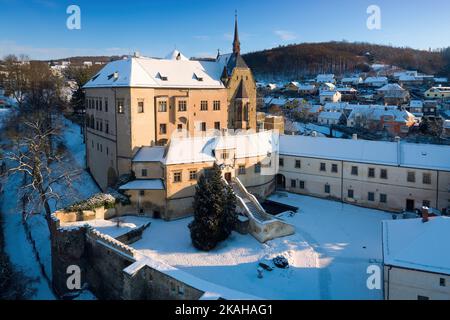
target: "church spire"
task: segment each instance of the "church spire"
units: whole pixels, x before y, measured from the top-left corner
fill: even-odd
[[[235,13],[235,29],[234,34],[233,49],[233,53],[239,55],[240,55],[240,44],[238,30],[238,25],[237,14],[237,10]]]

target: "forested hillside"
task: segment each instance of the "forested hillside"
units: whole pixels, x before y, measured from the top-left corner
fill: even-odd
[[[375,63],[380,63],[397,66],[406,69],[413,69],[427,74],[444,75],[450,75],[450,49],[435,51],[424,51],[407,48],[402,48],[364,43],[334,42],[327,43],[309,43],[283,46],[263,51],[246,54],[244,58],[249,66],[253,69],[256,75],[262,76],[275,77],[279,76],[297,78],[304,76],[313,76],[319,73],[334,73],[338,75],[362,71],[368,71],[368,65]]]

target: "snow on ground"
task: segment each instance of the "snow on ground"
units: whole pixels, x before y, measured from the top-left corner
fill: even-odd
[[[4,185],[4,194],[0,196],[0,210],[4,217],[5,246],[12,263],[17,267],[21,269],[29,276],[38,280],[35,285],[37,290],[34,299],[54,299],[53,295],[41,273],[32,251],[31,246],[27,240],[24,228],[21,221],[21,216],[18,204],[18,192],[21,180],[21,176],[17,175],[7,181],[3,181]],[[100,191],[95,183],[87,172],[83,170],[84,166],[85,148],[79,126],[66,119],[63,119],[63,131],[62,138],[69,151],[69,158],[64,164],[67,171],[82,170],[80,175],[73,183],[73,188],[69,190],[71,197],[64,197],[59,203],[51,202],[52,210],[63,207],[76,201],[90,197]],[[50,236],[46,221],[42,215],[33,215],[28,221],[36,246],[47,275],[51,278],[51,263]],[[56,186],[55,191],[60,192],[66,187],[60,186]],[[81,297],[89,297],[89,295],[85,295]]]
[[[212,252],[206,253],[196,250],[191,244],[190,235],[187,226],[192,218],[168,222],[153,220],[151,227],[144,232],[143,239],[131,245],[144,254],[178,268],[205,280],[236,290],[263,298],[272,299],[382,299],[382,291],[369,291],[366,286],[367,275],[366,270],[369,265],[381,263],[381,220],[391,219],[391,214],[381,211],[373,210],[315,198],[285,193],[277,193],[269,199],[301,208],[293,218],[286,214],[283,219],[296,226],[296,234],[288,237],[277,239],[261,244],[250,235],[242,235],[235,233]],[[257,279],[258,262],[264,262],[273,267],[271,259],[279,255],[283,255],[290,261],[290,268],[285,270],[275,268],[272,272],[264,271],[263,279]]]
[[[132,230],[140,227],[152,221],[151,219],[143,217],[129,216],[122,216],[122,217],[109,220],[99,220],[83,221],[71,223],[67,223],[61,224],[61,227],[67,228],[78,227],[88,225],[94,228],[103,234],[116,238],[127,233]],[[119,226],[117,223],[118,219],[120,221]]]

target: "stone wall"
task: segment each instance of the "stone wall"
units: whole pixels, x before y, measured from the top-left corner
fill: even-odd
[[[66,222],[86,216],[69,213],[56,212],[52,215],[51,240],[53,276],[53,285],[57,293],[62,296],[74,293],[66,287],[68,277],[67,268],[72,265],[78,266],[81,271],[81,282],[83,287],[87,286],[99,299],[108,300],[127,300],[131,299],[142,300],[148,299],[157,300],[194,300],[199,299],[205,294],[204,290],[192,286],[181,278],[171,275],[180,275],[185,274],[176,269],[142,256],[139,252],[122,242],[107,235],[101,233],[88,225],[80,227],[64,227],[59,218]],[[129,233],[123,241],[133,241],[133,235]],[[188,276],[190,283],[197,283],[194,277]]]

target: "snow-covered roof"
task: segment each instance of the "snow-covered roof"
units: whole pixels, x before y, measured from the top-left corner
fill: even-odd
[[[419,219],[412,219],[383,221],[383,242],[384,264],[399,267],[436,273],[450,275],[450,254],[448,254],[448,244],[450,241],[450,217],[435,217],[424,223]]]
[[[156,146],[154,147],[142,147],[138,152],[133,159],[133,162],[162,162],[164,157],[165,149],[165,147]]]
[[[301,84],[298,86],[299,90],[313,90],[317,87],[315,85],[311,84]]]
[[[235,158],[241,158],[263,156],[274,151],[274,144],[277,145],[278,143],[277,135],[271,131],[264,131],[266,132],[222,135],[213,135],[198,137],[189,137],[173,138],[170,143],[167,155],[164,161],[166,165],[190,163],[212,162],[216,161],[215,150],[236,149]]]
[[[159,59],[136,56],[124,59],[115,61],[109,63],[83,87],[86,88],[109,87],[143,87],[156,88],[160,87],[177,88],[225,88],[221,80],[221,76],[228,60],[226,56],[222,56],[218,59],[214,61],[208,61],[163,59]]]
[[[422,108],[423,106],[423,102],[420,100],[411,100],[410,103],[410,107],[415,108]]]
[[[401,143],[393,142],[377,141],[342,139],[333,139],[316,137],[294,136],[280,136],[280,155],[287,155],[303,157],[320,158],[353,162],[357,162],[425,169],[435,170],[450,171],[450,146],[426,144]]]
[[[400,86],[401,85],[394,83],[396,84],[387,84],[382,87],[376,90],[379,91],[383,92],[390,91],[405,91],[405,89]]]
[[[340,112],[321,112],[319,115],[319,119],[321,118],[325,119],[338,120],[342,117],[342,113]]]
[[[358,76],[354,76],[356,77],[345,77],[342,79],[342,83],[353,83],[355,82],[362,83],[362,78]]]
[[[364,82],[367,83],[376,83],[383,82],[387,83],[388,81],[387,77],[369,77],[367,78],[366,78]]]
[[[320,94],[320,96],[333,96],[337,94],[341,94],[337,91],[321,91]]]
[[[160,179],[146,179],[144,180],[136,180],[126,183],[128,184],[123,185],[118,189],[122,190],[163,190],[165,189],[163,181]]]
[[[180,60],[187,61],[190,60],[181,53],[181,52],[176,49],[175,49],[164,58],[167,60]]]
[[[450,87],[436,86],[438,87],[433,87],[429,89],[429,91],[434,92],[446,93],[450,92]]]

